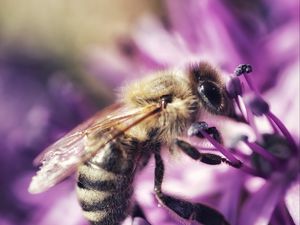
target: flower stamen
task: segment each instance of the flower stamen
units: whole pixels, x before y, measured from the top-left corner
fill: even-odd
[[[201,133],[215,148],[221,152],[224,156],[230,160],[233,166],[238,168],[241,167],[241,161],[236,158],[233,154],[222,145],[209,135],[206,131],[202,130]]]
[[[271,162],[271,163],[275,164],[275,165],[280,163],[280,161],[273,155],[268,151],[259,145],[255,143],[252,142],[252,143],[247,140],[244,140],[244,143],[254,152],[260,155]]]
[[[266,115],[267,117],[275,123],[287,140],[291,147],[291,150],[295,153],[297,153],[297,149],[298,149],[297,145],[294,140],[290,133],[284,125],[272,112],[268,112]]]

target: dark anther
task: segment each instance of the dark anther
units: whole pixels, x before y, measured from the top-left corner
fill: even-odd
[[[187,132],[188,134],[188,136],[197,136],[201,138],[203,138],[203,134],[202,136],[201,131],[206,131],[208,129],[208,125],[207,123],[202,121],[203,122],[196,122],[192,124],[189,128]]]
[[[248,64],[239,64],[241,65],[237,66],[234,72],[235,75],[238,76],[242,75],[243,74],[251,73],[252,71],[252,66]]]
[[[253,114],[257,116],[261,116],[269,112],[269,105],[260,97],[256,97],[250,101],[249,104],[251,110]]]
[[[166,108],[167,104],[172,102],[172,95],[165,95],[161,96],[161,104],[163,108]]]
[[[238,95],[242,95],[242,86],[240,81],[238,77],[233,77],[233,78],[229,80],[226,84],[226,90],[229,97],[233,99],[237,97]]]

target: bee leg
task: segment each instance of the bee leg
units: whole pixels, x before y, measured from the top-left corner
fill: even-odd
[[[186,220],[199,222],[205,225],[229,225],[229,224],[221,213],[203,204],[199,203],[192,203],[163,193],[161,188],[164,174],[164,166],[163,161],[159,153],[155,153],[155,194],[159,202],[163,205],[169,209],[178,216]]]
[[[181,149],[184,153],[190,157],[195,160],[198,160],[203,163],[211,165],[217,165],[223,163],[224,163],[236,168],[240,168],[242,165],[242,163],[236,164],[237,163],[233,163],[225,158],[220,156],[216,154],[208,153],[203,153],[199,152],[196,148],[189,143],[185,141],[177,139],[176,139],[174,143],[175,145]]]
[[[133,208],[132,213],[131,215],[133,219],[132,224],[133,225],[151,225],[147,220],[145,215],[142,209],[138,203],[135,203],[135,204]]]
[[[199,153],[197,149],[188,143],[184,141],[175,140],[175,144],[183,150],[186,154],[190,156],[190,157],[205,163],[214,165],[223,162],[233,167],[237,168],[241,168],[242,164],[242,162],[237,159],[233,160],[231,158],[231,161],[227,159],[217,155],[208,153]],[[206,138],[217,148],[223,148],[222,143],[222,138],[219,132],[216,127],[208,127],[208,123],[201,121],[203,122],[196,122],[192,124],[188,130],[188,135],[191,136],[196,136],[200,138]]]
[[[206,132],[207,134],[212,136],[218,143],[223,143],[222,138],[219,132],[216,127],[208,127],[208,125],[207,123],[202,121],[203,122],[196,122],[191,125],[188,130],[188,136],[196,136],[200,138],[205,138],[203,134],[203,132]]]

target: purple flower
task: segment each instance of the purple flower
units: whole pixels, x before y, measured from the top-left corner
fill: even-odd
[[[120,40],[122,58],[106,66],[101,63],[102,54],[96,54],[99,64],[91,67],[100,71],[114,70],[112,78],[118,80],[127,79],[161,69],[187,66],[192,62],[207,60],[220,67],[229,74],[228,91],[236,103],[236,110],[245,115],[246,124],[234,123],[224,118],[222,119],[225,143],[225,148],[217,145],[213,146],[228,158],[241,160],[244,164],[240,170],[230,169],[220,166],[220,168],[206,168],[206,166],[192,165],[190,161],[176,166],[172,166],[164,185],[165,191],[195,201],[200,200],[220,210],[232,224],[299,224],[299,202],[290,198],[297,196],[298,174],[299,143],[295,143],[299,135],[299,107],[298,78],[299,70],[299,22],[296,10],[300,5],[295,1],[290,1],[283,6],[281,1],[268,2],[264,1],[241,2],[237,1],[171,1],[165,1],[167,13],[163,21],[149,17],[142,18],[131,38]],[[145,209],[149,220],[153,224],[178,224],[163,208],[157,207],[157,202],[149,194],[153,187],[152,165],[142,178],[141,187],[137,186],[137,198]],[[237,77],[233,73],[235,66],[245,62],[253,66],[253,73]],[[120,53],[114,53],[114,55],[120,57]],[[197,140],[192,139],[193,143],[197,144]],[[185,162],[184,155],[181,160]]]
[[[213,151],[224,155],[236,163],[242,160],[243,166],[238,170],[227,165],[213,166],[200,165],[183,155],[172,157],[164,155],[167,169],[163,187],[164,191],[191,201],[204,203],[220,211],[232,225],[299,224],[299,143],[294,141],[299,139],[299,86],[299,24],[298,15],[299,3],[295,1],[230,1],[164,0],[166,12],[163,19],[152,17],[141,18],[131,37],[120,39],[118,46],[120,51],[94,51],[85,61],[87,70],[96,78],[115,88],[125,81],[137,79],[147,73],[167,68],[182,68],[199,61],[206,60],[221,68],[227,76],[227,90],[235,103],[236,110],[245,122],[239,122],[223,117],[212,117],[206,121],[210,126],[215,125],[220,129],[225,145],[221,145],[203,131],[202,135],[209,140],[204,142],[195,137],[185,138],[200,150]],[[33,172],[31,164],[34,157],[45,147],[85,118],[95,111],[94,103],[88,98],[88,92],[73,81],[59,62],[51,57],[41,60],[0,49],[0,101],[1,105],[0,118],[0,133],[3,138],[0,145],[3,150],[1,161],[1,183],[0,224],[27,224],[50,225],[54,224],[77,225],[88,224],[81,215],[81,211],[76,199],[73,182],[64,182],[46,193],[36,196],[27,193],[27,187]],[[153,193],[153,176],[154,164],[152,160],[136,180],[135,196],[144,211],[149,223],[166,225],[177,224],[181,221],[157,202]],[[240,63],[247,63],[253,66],[253,72],[241,67],[235,74],[234,70]],[[148,224],[139,218],[134,218],[134,224]],[[131,224],[129,217],[123,224]]]

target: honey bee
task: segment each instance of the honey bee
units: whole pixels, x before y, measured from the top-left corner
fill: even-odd
[[[229,224],[221,213],[201,203],[192,203],[164,193],[161,188],[164,175],[164,165],[161,155],[161,147],[165,146],[174,150],[174,146],[195,160],[208,164],[214,165],[224,162],[230,165],[238,167],[219,155],[201,152],[187,142],[179,138],[190,128],[204,129],[221,143],[221,137],[216,128],[208,127],[197,121],[205,111],[213,114],[231,116],[233,112],[233,105],[226,92],[225,85],[218,71],[205,61],[193,65],[182,71],[163,71],[127,85],[121,91],[121,96],[119,102],[105,109],[77,127],[52,145],[39,155],[34,162],[42,164],[36,175],[32,179],[29,189],[29,193],[39,193],[47,190],[77,170],[77,195],[85,217],[92,225],[109,225],[120,224],[129,215],[135,212],[132,199],[133,187],[133,181],[137,172],[144,168],[150,158],[154,155],[155,161],[155,171],[154,192],[159,202],[185,220],[194,221],[207,225],[218,225]]]

